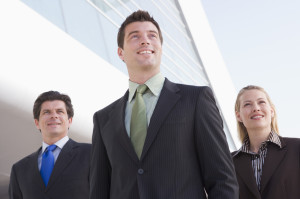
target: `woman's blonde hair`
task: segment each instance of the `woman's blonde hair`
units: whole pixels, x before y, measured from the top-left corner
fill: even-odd
[[[235,106],[235,112],[240,112],[240,98],[244,93],[245,91],[254,90],[258,90],[264,93],[265,94],[270,105],[274,112],[274,114],[272,118],[271,119],[271,130],[276,133],[279,134],[279,131],[277,121],[277,116],[275,107],[266,91],[261,87],[252,85],[250,85],[241,89],[238,94],[236,99]],[[243,143],[248,134],[247,130],[243,123],[241,122],[236,118],[237,124],[237,128],[239,136],[240,141]]]

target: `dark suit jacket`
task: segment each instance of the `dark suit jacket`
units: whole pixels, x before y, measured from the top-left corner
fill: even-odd
[[[263,166],[261,182],[261,191],[259,192],[256,184],[254,175],[253,170],[251,164],[251,160],[250,155],[244,153],[234,154],[233,158],[236,170],[237,178],[239,183],[240,191],[240,199],[300,199],[300,139],[292,138],[284,138],[280,137],[282,148],[280,148],[276,145],[272,143],[268,145],[267,151],[267,155]]]
[[[38,155],[40,152],[41,148],[37,151],[26,157],[13,165],[11,172],[9,191],[10,199],[85,199],[89,197],[89,179],[90,155],[91,145],[89,144],[78,143],[70,139],[63,147],[56,161],[47,187],[45,187],[38,168]]]
[[[124,120],[126,103],[128,99],[128,92],[121,98],[105,108],[95,113],[94,118],[94,129],[93,136],[90,184],[91,188],[90,199],[201,199],[206,198],[205,189],[210,199],[238,199],[238,187],[231,157],[223,130],[222,121],[213,96],[211,89],[207,87],[200,87],[175,84],[166,79],[162,90],[148,127],[146,140],[140,160],[138,159],[125,128]]]

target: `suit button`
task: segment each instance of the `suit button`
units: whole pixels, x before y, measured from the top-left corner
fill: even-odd
[[[142,169],[138,169],[138,174],[142,175],[144,172],[144,170]]]

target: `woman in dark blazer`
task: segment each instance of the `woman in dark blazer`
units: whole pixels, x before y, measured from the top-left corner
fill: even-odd
[[[240,189],[240,199],[300,199],[300,139],[294,138],[286,138],[279,136],[276,111],[271,99],[263,88],[256,86],[248,86],[240,90],[236,100],[235,109],[239,136],[243,146],[239,150],[232,153]]]

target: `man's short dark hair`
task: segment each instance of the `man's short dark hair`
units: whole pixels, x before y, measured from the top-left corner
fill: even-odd
[[[128,24],[135,22],[151,22],[155,25],[158,30],[159,36],[162,45],[163,41],[163,39],[161,31],[159,25],[154,19],[154,18],[150,16],[150,15],[147,11],[139,10],[134,12],[126,18],[124,22],[122,23],[120,28],[119,29],[117,38],[118,46],[119,47],[123,49],[125,33],[125,29]]]
[[[40,113],[42,104],[47,101],[51,101],[58,100],[62,101],[65,103],[66,109],[68,116],[68,118],[73,118],[74,114],[74,112],[70,97],[68,95],[59,93],[58,91],[47,91],[49,92],[45,92],[39,95],[34,104],[33,109],[33,113],[34,119],[40,120],[39,119]]]

